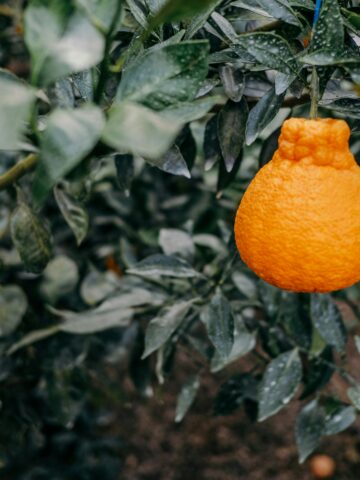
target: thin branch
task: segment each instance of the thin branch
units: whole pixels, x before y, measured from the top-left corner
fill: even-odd
[[[26,157],[20,161],[10,169],[0,176],[0,191],[5,189],[14,183],[27,173],[33,169],[36,165],[38,161],[38,154],[31,154]]]
[[[109,71],[110,61],[110,53],[113,40],[114,33],[118,23],[120,16],[122,8],[122,2],[118,1],[115,13],[107,35],[105,41],[104,54],[103,59],[100,66],[100,73],[98,82],[95,93],[94,98],[95,103],[100,103]]]

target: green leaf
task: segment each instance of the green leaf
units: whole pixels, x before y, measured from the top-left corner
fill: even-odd
[[[192,259],[195,253],[195,248],[193,240],[190,235],[186,232],[182,230],[176,229],[164,229],[166,228],[160,230],[159,239],[159,243],[165,255],[177,255],[186,259]]]
[[[278,19],[290,24],[294,25],[299,26],[299,21],[295,13],[289,5],[287,1],[281,0],[249,0],[245,1],[237,0],[231,3],[234,6],[246,9],[258,14]]]
[[[177,120],[186,123],[201,119],[216,105],[224,103],[224,97],[217,95],[197,99],[191,102],[183,102],[167,108],[161,111],[161,116],[170,120]]]
[[[24,336],[17,342],[12,345],[7,352],[8,355],[12,355],[17,351],[25,347],[49,337],[59,332],[59,327],[60,326],[57,325],[46,328],[32,331]]]
[[[356,99],[345,98],[341,98],[330,103],[323,101],[320,102],[321,107],[332,111],[337,112],[348,117],[360,119],[360,100]]]
[[[35,99],[35,91],[27,87],[20,82],[6,78],[0,75],[0,89],[1,93],[0,98],[0,150],[17,150],[21,148],[20,143],[23,139],[23,135],[26,127],[26,123],[29,119],[31,109]]]
[[[324,428],[323,435],[335,435],[347,429],[350,425],[354,423],[356,419],[356,414],[355,409],[351,406],[343,406],[326,416],[325,420],[325,424]]]
[[[214,412],[215,415],[230,415],[243,404],[244,400],[249,400],[257,402],[258,380],[249,373],[245,373],[233,376],[222,385],[215,399]]]
[[[145,349],[142,358],[144,359],[152,353],[160,348],[171,336],[180,325],[194,303],[194,299],[187,301],[180,301],[162,310],[156,317],[151,320],[147,327],[145,337]]]
[[[9,285],[4,287],[0,287],[0,338],[1,338],[10,334],[17,328],[26,312],[28,304],[27,297],[21,288],[16,285]]]
[[[68,110],[62,109],[56,110],[49,116],[46,129],[40,140],[40,161],[36,170],[33,186],[33,195],[37,204],[41,204],[46,198],[54,185],[63,178],[83,160],[91,151],[97,143],[101,135],[104,124],[104,118],[102,112],[98,107],[91,105],[86,105],[80,108],[72,110]]]
[[[80,292],[81,297],[84,302],[89,305],[93,306],[97,304],[101,301],[108,297],[116,291],[120,287],[119,283],[119,279],[113,272],[109,271],[104,272],[100,272],[96,270],[91,270],[84,278],[81,285]]]
[[[249,332],[246,327],[242,318],[237,314],[234,319],[234,339],[232,347],[229,355],[225,358],[216,351],[213,356],[211,362],[211,372],[215,373],[235,361],[249,353],[255,347],[256,343],[256,338],[255,334]]]
[[[358,352],[359,354],[360,352],[360,336],[356,335],[355,334],[354,339],[356,348]]]
[[[252,109],[249,113],[246,130],[246,144],[251,145],[263,130],[275,117],[282,105],[286,93],[280,95],[276,95],[274,86],[265,94],[263,96]]]
[[[330,365],[333,365],[333,353],[331,347],[327,346],[317,358],[316,356],[309,361],[309,366],[306,373],[305,377],[303,380],[304,385],[304,389],[302,393],[300,398],[303,399],[323,388],[330,380],[335,370],[336,369]]]
[[[180,149],[177,145],[173,145],[162,157],[148,161],[152,165],[167,173],[174,175],[183,176],[187,178],[192,178],[187,164],[182,154]]]
[[[344,47],[344,29],[339,5],[337,1],[329,0],[324,0],[322,6],[319,17],[314,30],[309,47],[309,53],[320,51],[326,51],[330,53],[330,55],[336,55],[341,53]]]
[[[81,11],[71,9],[71,2],[66,4],[58,0],[33,0],[25,11],[25,40],[31,55],[33,69],[32,74],[33,84],[47,85],[58,79],[75,72],[79,72],[95,65],[101,61],[103,54],[105,41],[102,35],[91,23]]]
[[[96,27],[102,32],[106,34],[109,30],[112,25],[113,20],[116,14],[117,9],[119,4],[123,0],[75,0],[78,6],[84,9],[89,19],[93,24]]]
[[[259,409],[258,420],[262,421],[273,415],[283,408],[294,396],[301,381],[302,371],[302,366],[298,351],[295,349],[281,354],[268,365],[264,374],[259,391]]]
[[[202,311],[201,319],[205,325],[210,339],[222,359],[227,359],[231,353],[234,343],[234,319],[229,301],[227,299],[221,292],[217,292],[212,298],[210,304]]]
[[[233,170],[236,160],[239,157],[242,150],[245,139],[246,124],[248,117],[248,107],[246,101],[243,100],[237,104],[229,100],[220,112],[218,118],[218,138],[226,169],[228,173]]]
[[[278,148],[278,142],[281,130],[281,128],[278,128],[264,141],[261,150],[259,158],[259,164],[260,168],[262,167],[270,161]]]
[[[253,33],[239,36],[238,40],[234,45],[235,51],[237,46],[238,46],[246,50],[247,54],[251,55],[258,63],[272,69],[277,70],[285,74],[297,76],[300,69],[292,51],[288,43],[283,38],[276,34],[272,33]]]
[[[146,277],[159,276],[166,276],[178,278],[190,278],[201,275],[191,267],[191,265],[184,260],[176,257],[158,254],[156,254],[146,258],[133,266],[127,271],[128,273]]]
[[[128,326],[132,319],[134,312],[130,307],[139,302],[132,296],[132,301],[128,302],[121,296],[114,297],[104,301],[99,307],[79,313],[68,311],[62,311],[51,308],[51,312],[59,316],[65,321],[59,325],[59,331],[74,334],[93,334],[110,328],[123,327]]]
[[[250,299],[253,299],[257,297],[257,287],[255,281],[248,276],[244,273],[238,271],[234,271],[231,276],[233,282],[236,288],[246,297]]]
[[[40,287],[41,294],[50,305],[55,303],[61,298],[72,292],[75,288],[79,279],[79,273],[77,265],[72,259],[63,255],[59,255],[50,261],[44,271]]]
[[[228,64],[221,67],[219,71],[220,76],[225,92],[229,99],[235,102],[239,102],[242,98],[244,92],[245,86],[245,78],[243,73],[240,69],[236,69],[233,65]]]
[[[178,397],[177,402],[175,418],[175,423],[180,423],[183,419],[196,398],[196,395],[200,386],[200,380],[198,376],[193,376],[184,384],[180,393]]]
[[[341,11],[343,15],[343,17],[342,17],[344,25],[356,34],[359,35],[360,31],[360,15],[359,13],[355,11],[351,11],[341,7]]]
[[[149,30],[150,31],[154,29],[161,24],[185,19],[193,16],[202,12],[207,12],[210,7],[214,5],[216,6],[218,2],[217,0],[198,0],[195,2],[187,0],[188,1],[180,0],[168,0],[163,6],[150,21]]]
[[[212,12],[211,18],[212,22],[216,25],[223,35],[223,37],[226,42],[230,41],[231,42],[236,42],[238,38],[238,36],[231,23],[223,16],[216,12]]]
[[[74,234],[78,247],[82,243],[88,233],[89,225],[89,217],[87,212],[82,205],[73,198],[62,188],[55,186],[54,189],[54,196],[58,206],[65,220]]]
[[[125,153],[129,152],[155,161],[161,156],[165,154],[175,139],[183,124],[174,119],[170,120],[163,117],[159,114],[143,106],[128,102],[123,102],[112,107],[109,113],[109,117],[103,133],[103,139],[108,145]]]
[[[356,386],[351,387],[347,390],[347,394],[350,400],[358,412],[359,410],[360,412],[360,385],[356,385]]]
[[[185,37],[185,39],[190,39],[203,27],[210,16],[217,6],[221,4],[222,0],[215,0],[210,2],[208,7],[199,14],[193,15],[187,26]]]
[[[299,462],[303,463],[307,458],[317,447],[319,445],[325,424],[325,412],[323,408],[319,406],[317,400],[315,400],[304,406],[297,418],[295,429],[296,440],[299,453]]]
[[[148,107],[159,110],[171,105],[192,100],[195,96],[206,76],[208,70],[207,59],[209,47],[207,41],[188,41],[177,44],[167,45],[154,51],[146,52],[137,59],[129,68],[125,69],[116,97],[118,102],[125,100],[141,103]]]
[[[311,297],[311,317],[314,324],[323,339],[330,345],[336,348],[339,352],[343,352],[345,348],[347,339],[346,330],[342,321],[340,313],[336,306],[329,295],[321,294],[313,294]]]

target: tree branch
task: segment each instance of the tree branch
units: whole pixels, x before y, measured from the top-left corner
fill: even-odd
[[[28,156],[21,160],[15,165],[10,169],[0,176],[0,191],[5,189],[14,183],[24,175],[35,167],[38,161],[38,155],[34,154],[29,154]]]

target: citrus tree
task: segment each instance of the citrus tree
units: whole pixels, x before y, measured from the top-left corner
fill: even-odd
[[[117,478],[119,440],[95,437],[91,432],[101,421],[107,400],[121,403],[122,385],[109,372],[120,369],[129,374],[140,395],[152,396],[156,383],[164,384],[176,366],[178,352],[188,356],[194,366],[179,394],[174,420],[180,423],[201,390],[202,376],[208,371],[215,373],[235,363],[238,374],[227,379],[214,398],[214,413],[224,416],[244,407],[252,419],[263,421],[279,412],[290,401],[299,402],[294,428],[301,463],[316,449],[322,438],[343,431],[355,421],[360,404],[360,384],[347,365],[347,346],[354,342],[360,353],[360,338],[353,334],[358,321],[360,293],[358,285],[330,294],[291,293],[262,281],[242,263],[234,243],[233,226],[236,209],[248,184],[260,168],[269,162],[277,148],[281,124],[289,117],[344,117],[351,128],[351,145],[355,158],[359,152],[360,12],[357,1],[323,0],[320,12],[312,0],[197,0],[31,0],[0,2],[0,200],[0,466],[5,475],[34,475],[25,478]],[[43,451],[54,459],[44,468],[39,460]],[[334,374],[344,379],[340,391],[331,383]],[[63,461],[71,448],[73,462]]]

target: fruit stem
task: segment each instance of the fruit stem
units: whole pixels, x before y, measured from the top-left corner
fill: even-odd
[[[23,176],[29,171],[33,169],[36,165],[38,161],[38,155],[34,154],[29,154],[28,156],[21,160],[15,165],[7,171],[2,175],[0,175],[0,191],[3,190],[14,183]]]
[[[319,80],[318,75],[316,69],[316,67],[313,67],[312,72],[310,90],[311,101],[310,114],[310,118],[312,119],[316,119],[318,115],[318,111],[319,91]]]

